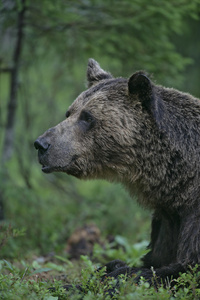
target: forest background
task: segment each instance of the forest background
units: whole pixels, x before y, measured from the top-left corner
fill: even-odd
[[[37,160],[37,154],[33,146],[34,140],[47,129],[64,119],[66,110],[79,93],[86,89],[86,70],[88,58],[92,57],[98,61],[104,69],[109,71],[115,76],[127,77],[137,70],[143,69],[153,76],[156,83],[176,88],[200,97],[200,87],[199,83],[200,73],[200,0],[151,0],[76,0],[70,1],[40,0],[3,0],[0,4],[0,215],[1,223],[0,244],[4,244],[0,251],[0,258],[19,259],[33,253],[37,255],[45,255],[51,252],[60,253],[65,249],[67,240],[75,229],[86,224],[96,224],[100,230],[103,238],[110,236],[122,236],[132,244],[149,240],[151,212],[143,210],[137,204],[120,185],[101,181],[80,181],[64,174],[43,175]],[[17,238],[7,238],[12,231],[11,237],[18,231],[22,233]]]

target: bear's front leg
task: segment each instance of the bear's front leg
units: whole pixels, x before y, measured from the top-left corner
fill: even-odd
[[[134,267],[130,267],[124,262],[120,260],[113,260],[97,270],[98,271],[99,271],[103,268],[106,267],[106,272],[103,276],[102,279],[104,280],[109,277],[112,278],[118,279],[120,275],[127,275],[128,277],[132,276],[136,275],[135,276],[141,272],[141,268]],[[146,270],[148,270],[147,268]]]
[[[105,265],[104,266],[99,268],[97,271],[99,271],[103,268],[106,267],[106,274],[108,275],[109,273],[117,271],[119,269],[124,268],[128,268],[128,265],[124,262],[120,260],[116,259],[117,260],[113,260],[109,262]]]
[[[181,264],[175,263],[177,264],[171,264],[171,265],[156,269],[152,268],[141,268],[124,266],[117,268],[111,272],[110,273],[106,273],[103,277],[103,279],[110,277],[117,279],[118,279],[120,275],[127,275],[127,279],[128,278],[132,277],[135,283],[139,283],[141,279],[141,277],[143,277],[145,281],[154,286],[157,288],[159,284],[163,284],[165,285],[169,283],[172,279],[175,279],[179,277],[180,273],[182,273],[186,271],[186,269]],[[116,285],[117,287],[118,285],[118,280]]]

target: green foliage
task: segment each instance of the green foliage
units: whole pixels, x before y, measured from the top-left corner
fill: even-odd
[[[191,18],[198,19],[200,1],[175,0],[167,1],[154,0],[150,2],[146,0],[135,1],[127,0],[122,1],[118,0],[114,0],[64,1],[40,1],[38,0],[33,3],[27,1],[27,10],[26,41],[23,60],[26,66],[31,65],[32,61],[28,62],[30,52],[35,63],[36,59],[42,60],[51,54],[54,58],[53,61],[59,57],[63,64],[66,60],[71,72],[74,65],[78,66],[82,69],[81,62],[91,56],[106,61],[106,65],[115,71],[116,75],[126,75],[133,72],[133,70],[143,68],[158,75],[161,81],[169,84],[180,83],[182,79],[181,73],[187,64],[191,62],[191,58],[186,55],[176,51],[176,44],[172,41],[172,36],[181,36],[184,41],[183,36],[187,30],[185,24],[185,20]],[[2,12],[0,20],[0,30],[4,42],[4,30],[15,26],[15,15],[19,8],[19,5],[3,5],[1,10]],[[3,58],[3,65],[7,62],[4,58],[7,58],[10,51],[5,42],[4,46],[1,50]]]
[[[98,243],[94,247],[94,252],[93,256],[97,261],[101,261],[102,257],[104,257],[104,262],[106,256],[106,261],[111,261],[117,259],[119,259],[123,261],[126,261],[129,266],[140,266],[141,264],[141,256],[145,255],[148,251],[147,249],[148,243],[148,242],[143,240],[142,242],[134,244],[130,244],[126,238],[118,235],[119,236],[116,236],[113,242],[108,244],[108,242],[103,249]]]
[[[12,228],[10,224],[9,225],[5,224],[1,224],[3,225],[0,225],[0,249],[7,243],[9,239],[15,238],[20,236],[24,236],[25,232],[25,229],[20,229]]]
[[[127,279],[124,275],[119,278],[119,285],[116,285],[116,280],[109,278],[102,282],[101,278],[105,273],[105,269],[103,268],[98,272],[96,271],[96,267],[87,256],[82,256],[82,265],[75,270],[75,263],[70,267],[66,259],[61,259],[67,262],[65,266],[65,273],[75,273],[74,277],[74,281],[71,281],[71,287],[67,292],[62,286],[67,284],[61,280],[50,280],[43,275],[53,272],[50,269],[44,266],[34,270],[33,266],[22,261],[20,265],[16,266],[16,265],[4,260],[0,261],[0,269],[1,273],[0,278],[0,287],[1,299],[11,300],[14,299],[42,299],[44,300],[71,299],[77,300],[82,299],[86,300],[91,299],[111,299],[111,295],[110,293],[112,290],[112,299],[124,299],[128,300],[134,299],[138,300],[143,299],[157,299],[170,300],[181,299],[188,300],[199,299],[200,295],[199,282],[200,274],[197,266],[190,271],[181,275],[178,279],[173,282],[173,287],[168,286],[164,288],[162,284],[158,284],[157,289],[151,287],[142,277],[139,285],[134,284],[132,279]],[[82,292],[81,292],[75,287],[80,284],[81,282]],[[59,268],[59,260],[55,264],[57,271]],[[53,286],[55,290],[47,290]],[[156,272],[154,279],[156,282]]]
[[[176,285],[174,286],[174,290],[177,296],[177,298],[182,299],[194,299],[196,300],[200,298],[200,290],[199,286],[200,276],[199,266],[197,265],[193,268],[191,268],[190,272],[185,273],[181,275],[181,277],[176,280],[175,279]]]
[[[0,261],[0,268],[1,272],[0,279],[0,289],[1,299],[12,300],[17,299],[15,300],[28,299],[37,299],[54,300],[50,298],[51,296],[47,289],[47,284],[39,280],[35,281],[36,280],[27,280],[27,277],[30,276],[30,270],[27,268],[21,270],[16,267],[9,262],[4,260],[5,261]]]

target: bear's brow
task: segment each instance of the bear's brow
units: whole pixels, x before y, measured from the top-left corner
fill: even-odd
[[[95,93],[100,90],[105,91],[105,90],[109,90],[111,85],[112,85],[114,89],[115,86],[117,86],[121,83],[126,83],[127,81],[127,79],[123,78],[114,78],[116,79],[112,79],[107,81],[101,82],[92,87],[85,91],[84,96],[84,98],[88,98],[89,97]]]

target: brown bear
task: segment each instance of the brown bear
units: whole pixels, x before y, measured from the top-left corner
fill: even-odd
[[[151,284],[153,274],[151,266],[160,280],[176,278],[180,272],[185,272],[188,267],[200,262],[200,168],[200,101],[189,94],[154,84],[143,71],[136,72],[129,79],[121,78],[115,78],[109,73],[103,70],[95,60],[90,58],[87,71],[88,89],[80,94],[66,112],[66,119],[56,126],[48,130],[35,141],[35,147],[38,151],[39,161],[42,165],[43,172],[48,173],[56,171],[63,172],[82,179],[102,178],[107,180],[120,182],[129,190],[131,195],[137,195],[138,202],[143,206],[154,210],[152,225],[151,240],[148,253],[143,257],[143,268],[131,268],[119,261],[113,262],[107,265],[107,275],[116,277],[120,274],[131,274],[139,272],[136,281],[143,275]]]

